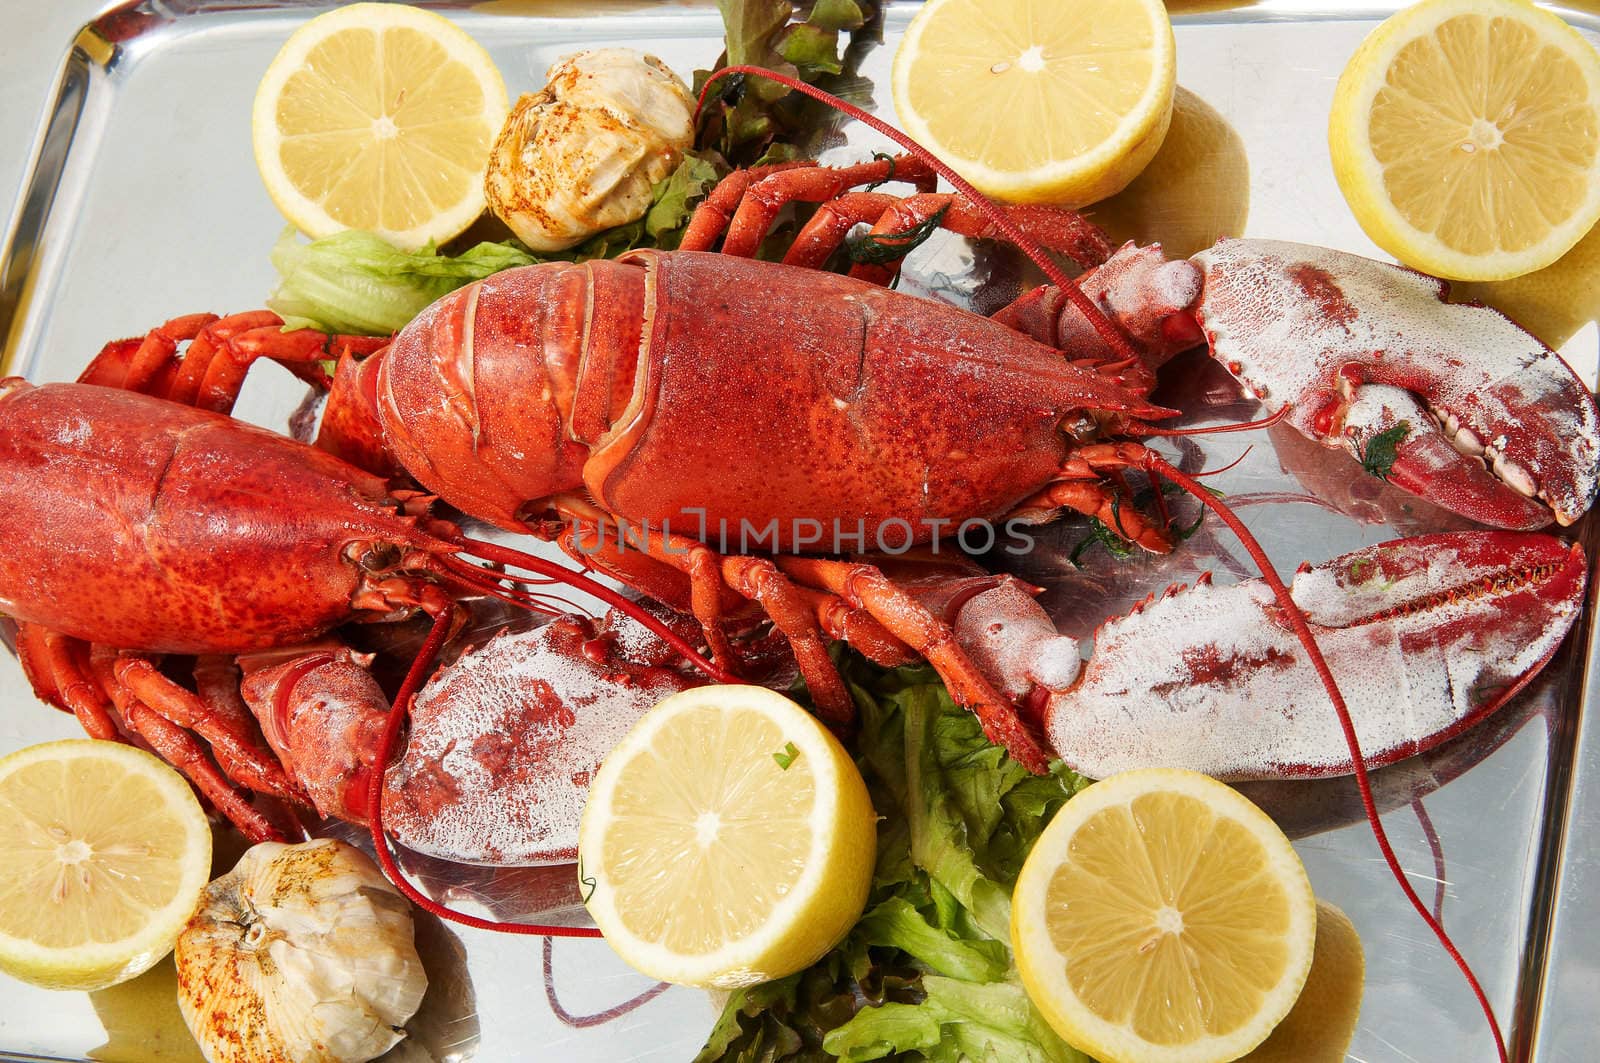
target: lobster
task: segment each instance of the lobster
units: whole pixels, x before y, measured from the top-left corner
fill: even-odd
[[[527,267],[488,278],[443,299],[399,335],[385,353],[353,366],[350,391],[371,397],[373,437],[432,491],[461,510],[502,527],[553,537],[584,562],[700,618],[716,661],[737,667],[717,640],[718,623],[741,604],[728,591],[760,601],[792,641],[820,706],[837,721],[850,711],[820,647],[822,630],[802,607],[806,593],[824,591],[940,667],[948,683],[1020,761],[1037,771],[1047,758],[932,618],[878,571],[826,558],[725,556],[712,549],[706,529],[769,529],[761,546],[780,552],[819,544],[800,535],[807,520],[880,543],[898,525],[912,544],[970,519],[1037,521],[1064,507],[1086,512],[1148,550],[1170,549],[1164,529],[1135,510],[1115,479],[1123,468],[1163,471],[1153,451],[1106,435],[1167,414],[1127,386],[1142,368],[1068,347],[1075,360],[989,320],[847,278],[721,255],[640,251],[613,261]],[[1599,457],[1593,403],[1559,359],[1541,348],[1537,358],[1511,357],[1498,397],[1485,370],[1456,388],[1487,413],[1470,428],[1452,413],[1455,437],[1495,439],[1495,463],[1518,484],[1532,476],[1553,507],[1503,486],[1479,460],[1446,447],[1454,463],[1446,469],[1431,451],[1442,432],[1399,444],[1391,475],[1403,486],[1416,468],[1428,468],[1452,499],[1460,481],[1484,480],[1478,516],[1493,508],[1512,526],[1574,520],[1589,503]],[[1242,270],[1206,282],[1205,327],[1221,335],[1242,297],[1227,286]],[[1331,435],[1368,446],[1384,421],[1352,436],[1357,408],[1392,384],[1365,384],[1336,416],[1345,427]],[[1388,350],[1364,360],[1342,355],[1340,379],[1386,379]],[[1483,309],[1430,301],[1472,330],[1504,319]],[[1271,261],[1288,253],[1235,240],[1215,252]],[[605,528],[643,528],[629,552],[606,540]],[[1553,397],[1549,404],[1504,401],[1512,393]],[[1168,338],[1186,299],[1157,325]],[[539,407],[524,401],[534,389],[511,381],[538,380]],[[751,348],[744,339],[766,329],[772,340]],[[786,469],[770,459],[782,452],[799,457]],[[944,401],[912,404],[914,395],[938,395]],[[608,308],[580,319],[576,307]]]
[[[0,533],[15,547],[0,555],[0,609],[19,622],[18,649],[25,673],[40,698],[72,712],[95,738],[120,739],[128,731],[181,769],[214,805],[253,839],[281,837],[281,829],[234,787],[305,801],[305,789],[262,744],[216,656],[238,655],[247,673],[264,667],[322,677],[323,703],[353,689],[360,705],[346,716],[357,733],[371,695],[339,668],[352,662],[320,639],[340,623],[396,620],[421,610],[443,634],[456,624],[462,597],[490,596],[528,610],[549,608],[526,583],[467,562],[469,556],[552,575],[635,614],[686,657],[727,678],[676,633],[617,593],[541,558],[465,537],[454,524],[429,516],[427,496],[399,489],[324,452],[222,415],[136,392],[80,383],[33,386],[17,377],[0,380]],[[370,760],[312,784],[316,799],[360,819],[367,810],[343,796],[348,787],[378,786]],[[206,655],[191,689],[164,674],[153,657],[162,654]],[[267,739],[291,765],[296,752],[270,711],[258,713]],[[325,712],[317,722],[336,741],[349,735]],[[273,665],[250,655],[289,647],[288,659]],[[374,744],[358,755],[376,757]]]
[[[978,516],[1042,520],[1063,507],[1097,517],[1128,540],[1158,552],[1172,548],[1163,522],[1135,510],[1121,481],[1124,469],[1164,477],[1194,492],[1228,526],[1247,536],[1244,526],[1186,474],[1122,436],[1160,433],[1147,423],[1174,413],[1147,400],[1156,354],[1205,338],[1247,377],[1275,351],[1235,345],[1260,297],[1237,259],[1300,256],[1272,248],[1222,244],[1191,270],[1178,262],[1127,271],[1138,298],[1126,309],[1115,296],[1118,268],[1099,267],[1083,289],[1038,258],[1055,285],[988,319],[841,276],[724,253],[636,251],[615,260],[527,267],[484,279],[435,303],[381,352],[360,360],[346,350],[332,382],[323,445],[376,471],[367,475],[368,496],[422,507],[426,495],[376,495],[382,474],[402,470],[462,513],[557,541],[588,564],[670,604],[684,604],[700,623],[711,657],[702,667],[724,679],[739,666],[723,622],[754,601],[790,643],[822,715],[841,730],[851,725],[849,695],[826,655],[825,637],[844,637],[885,654],[926,657],[958,700],[1027,768],[1044,770],[1050,755],[945,618],[874,563],[785,553],[818,542],[797,533],[800,521],[836,521],[878,540],[894,522],[910,525],[909,543]],[[1325,436],[1353,439],[1401,427],[1401,413],[1428,413],[1399,392],[1401,384],[1423,395],[1464,450],[1481,446],[1519,495],[1540,497],[1559,520],[1577,519],[1594,493],[1594,409],[1555,356],[1522,358],[1526,376],[1499,390],[1470,378],[1466,396],[1445,402],[1439,375],[1398,371],[1361,337],[1312,367],[1256,390],[1296,395],[1295,383],[1318,399],[1289,413]],[[530,601],[498,578],[466,565],[457,554],[549,571],[428,520],[403,525],[357,524],[388,550],[356,552],[385,579],[404,582],[400,599],[378,598],[381,614],[432,605],[435,628],[396,699],[403,709],[447,630],[446,602],[466,591]],[[166,342],[181,327],[111,348],[90,372],[136,391],[155,390],[227,406],[249,361],[261,351],[299,366],[305,376],[328,350],[320,339],[293,353],[234,340],[174,362]],[[197,605],[164,603],[142,625],[122,617],[97,627],[15,565],[0,570],[0,605],[55,632],[134,650],[232,652],[261,647],[188,642],[156,645],[193,622]],[[1031,249],[1030,233],[1059,233],[1074,246],[1088,229],[1063,214],[1005,213],[954,180],[962,195],[939,202],[911,197],[907,209],[974,235],[1002,235]],[[1344,704],[1301,609],[1255,548],[1274,607],[1266,619],[1286,628],[1329,690],[1365,797],[1365,768]],[[315,608],[297,606],[294,634],[256,631],[255,641],[305,640],[372,607],[369,587],[348,577]],[[1347,329],[1360,317],[1351,291],[1328,273],[1288,267],[1289,282],[1311,308]],[[712,551],[705,534],[670,531],[670,520],[699,512],[716,524],[757,523],[775,557]],[[84,681],[80,651],[45,650],[45,691],[68,704],[116,689]],[[1568,599],[1580,561],[1534,563],[1506,607]],[[839,200],[830,231],[805,246],[821,256],[841,232],[879,201]],[[30,535],[85,536],[62,525],[62,514],[18,499]],[[173,448],[194,422],[150,409],[152,452]],[[350,561],[343,528],[306,534],[307,547]],[[134,494],[170,488],[169,455],[139,467],[148,470]],[[838,182],[814,166],[769,175],[822,187]],[[602,540],[624,522],[644,526],[628,546],[612,548]],[[1083,331],[1049,303],[1072,306],[1091,332],[1086,343],[1059,344]],[[865,181],[891,176],[895,160],[852,168]],[[196,513],[208,507],[213,479],[190,500]],[[1351,410],[1375,397],[1391,405],[1372,415]],[[393,742],[400,714],[390,714],[379,744]],[[691,236],[715,239],[717,213]],[[1489,392],[1502,405],[1480,409],[1469,400]],[[1504,698],[1471,701],[1463,720]],[[143,580],[147,597],[182,596]],[[1473,580],[1439,594],[1479,595]],[[1531,427],[1515,435],[1505,417],[1521,415]],[[105,726],[93,703],[81,706],[84,719]],[[42,445],[85,433],[80,422]],[[149,602],[120,602],[119,612],[135,613]],[[755,182],[737,197],[761,203]],[[32,454],[0,455],[21,467]]]

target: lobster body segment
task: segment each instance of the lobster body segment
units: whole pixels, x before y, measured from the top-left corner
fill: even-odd
[[[378,372],[378,414],[396,455],[426,486],[462,510],[517,531],[541,500],[582,489],[611,514],[692,531],[695,515],[711,524],[778,526],[783,550],[795,522],[837,522],[872,536],[887,520],[905,521],[924,542],[934,524],[1004,514],[1060,469],[1067,445],[1061,424],[1077,410],[1150,417],[1169,415],[1106,376],[1067,362],[1060,352],[980,315],[892,291],[852,278],[711,253],[637,251],[614,262],[537,265],[499,274],[445,297],[399,335]],[[908,394],[938,394],[939,402],[906,402]]]
[[[865,530],[872,537],[891,519],[910,523],[919,542],[938,521],[950,528],[967,518],[999,516],[1039,488],[1060,468],[1067,445],[1060,425],[1075,410],[1164,415],[1101,375],[1070,364],[1057,352],[977,314],[841,276],[710,253],[632,252],[653,279],[647,362],[641,374],[642,404],[592,455],[584,475],[593,496],[613,513],[659,521],[702,509],[715,526],[778,521],[781,549],[794,549],[789,530],[805,519]],[[938,396],[934,401],[906,401],[912,395]]]
[[[0,538],[10,545],[0,555],[0,610],[82,639],[153,652],[231,653],[305,642],[350,617],[364,574],[347,552],[380,546],[404,549],[422,546],[413,518],[399,516],[380,479],[287,438],[216,414],[121,390],[80,384],[29,385],[15,380],[0,397]]]

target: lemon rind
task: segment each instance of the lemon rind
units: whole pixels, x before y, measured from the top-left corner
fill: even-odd
[[[1026,862],[1014,890],[1012,933],[1019,973],[1031,999],[1057,1033],[1075,1047],[1109,1063],[1137,1060],[1165,1063],[1217,1063],[1238,1058],[1263,1042],[1296,1001],[1310,970],[1316,926],[1316,902],[1306,870],[1285,836],[1266,814],[1233,789],[1204,775],[1186,770],[1157,768],[1124,772],[1088,787],[1067,803],[1043,833]],[[1261,842],[1276,876],[1291,895],[1289,941],[1300,941],[1299,955],[1264,999],[1256,1021],[1227,1036],[1206,1037],[1182,1046],[1152,1045],[1121,1025],[1107,1022],[1079,1003],[1066,977],[1062,958],[1050,943],[1043,904],[1050,878],[1065,856],[1074,832],[1096,813],[1110,807],[1124,807],[1136,795],[1158,791],[1193,796],[1215,814],[1236,820]]]
[[[384,29],[402,25],[428,34],[450,56],[475,74],[484,92],[484,110],[479,114],[494,139],[509,112],[509,98],[502,78],[488,51],[463,30],[439,14],[405,6],[371,2],[353,4],[324,13],[294,31],[260,80],[252,107],[252,141],[257,168],[273,202],[286,219],[308,236],[318,239],[350,228],[330,215],[321,204],[300,192],[285,174],[279,160],[280,137],[275,120],[276,103],[288,79],[301,69],[311,50],[336,31],[355,28]],[[427,222],[404,231],[374,226],[367,230],[402,248],[411,249],[448,240],[468,228],[487,208],[481,169],[460,201],[432,215]],[[488,153],[486,148],[483,169],[487,169]]]
[[[931,0],[914,17],[894,57],[890,82],[896,115],[909,137],[933,151],[983,193],[1014,202],[1047,202],[1072,207],[1085,206],[1116,193],[1132,181],[1156,153],[1170,125],[1176,79],[1176,47],[1171,24],[1160,1],[1139,0],[1139,6],[1150,22],[1152,31],[1151,76],[1139,98],[1108,136],[1093,151],[1040,167],[1006,171],[940,146],[924,119],[909,104],[905,89],[911,58],[918,51],[925,27],[943,6],[959,0]]]
[[[1391,202],[1384,184],[1382,167],[1371,147],[1366,118],[1396,56],[1409,42],[1431,33],[1447,20],[1464,15],[1501,16],[1522,19],[1538,28],[1539,41],[1562,48],[1584,73],[1591,99],[1600,110],[1600,57],[1584,37],[1557,16],[1519,0],[1425,0],[1394,15],[1372,32],[1352,56],[1336,87],[1328,133],[1336,180],[1360,226],[1372,241],[1408,266],[1451,280],[1478,281],[1505,280],[1537,270],[1559,259],[1600,221],[1600,159],[1590,168],[1588,194],[1578,209],[1542,243],[1523,251],[1502,251],[1476,255],[1458,250],[1412,225]]]
[[[210,875],[212,837],[207,817],[183,777],[154,755],[129,745],[90,739],[67,739],[27,747],[0,759],[0,784],[15,771],[41,762],[89,758],[119,761],[129,766],[129,772],[149,781],[162,794],[166,807],[186,828],[179,882],[169,903],[151,911],[137,931],[119,940],[54,948],[0,931],[0,967],[33,984],[60,989],[97,989],[128,979],[148,969],[170,952],[178,936],[198,906]]]
[[[710,988],[735,989],[780,977],[814,963],[856,920],[865,904],[875,846],[875,818],[865,786],[844,749],[813,716],[785,697],[761,686],[720,685],[696,688],[670,696],[654,707],[608,756],[595,777],[580,826],[579,851],[589,912],[610,946],[632,966],[663,981]],[[616,779],[633,759],[649,750],[654,738],[676,712],[708,705],[757,711],[777,722],[812,768],[816,799],[809,818],[812,837],[803,872],[784,898],[768,914],[759,932],[733,940],[713,952],[689,956],[635,935],[618,912],[603,862],[582,857],[595,851],[613,815],[610,797]],[[867,869],[858,882],[839,882],[834,873],[842,867]],[[866,822],[865,846],[860,845],[860,823],[852,830],[851,817],[860,813]],[[804,939],[817,939],[810,949],[799,946]]]

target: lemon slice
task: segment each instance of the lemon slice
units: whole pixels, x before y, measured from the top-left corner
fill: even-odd
[[[1314,958],[1305,985],[1291,1010],[1263,1043],[1242,1059],[1240,1063],[1344,1063],[1355,1032],[1364,988],[1365,965],[1363,949],[1356,929],[1346,914],[1332,903],[1318,900]]]
[[[406,6],[359,2],[313,18],[292,35],[264,74],[255,98],[252,127],[256,163],[273,201],[291,222],[310,237],[321,237],[346,229],[368,230],[407,250],[448,239],[466,229],[485,209],[483,183],[490,148],[509,110],[505,86],[489,55],[463,31],[441,16]]]
[[[100,989],[136,976],[166,956],[196,908],[210,871],[211,835],[207,820],[184,778],[147,752],[113,742],[79,739],[31,746],[0,759],[0,969],[31,984],[56,989]]]
[[[1121,190],[1142,170],[1158,149],[1169,127],[1174,93],[1175,49],[1170,21],[1160,0],[930,0],[912,21],[895,55],[891,78],[895,108],[902,128],[986,194],[1012,201],[1084,206]]]
[[[1311,966],[1317,914],[1309,879],[1288,841],[1268,816],[1228,786],[1197,773],[1168,769],[1129,771],[1087,788],[1064,806],[1031,851],[1014,891],[1012,932],[1019,972],[1034,1004],[1065,1040],[1105,1063],[1218,1063],[1235,1059],[1264,1040],[1294,1004]]]
[[[1558,17],[1521,0],[1426,0],[1386,20],[1362,44],[1339,79],[1330,119],[1330,149],[1337,181],[1357,219],[1374,242],[1409,266],[1450,279],[1505,280],[1544,267],[1565,254],[1600,218],[1600,55]]]
[[[667,697],[641,719],[604,762],[594,780],[579,830],[579,875],[588,910],[616,953],[650,977],[683,984],[730,989],[779,978],[812,964],[841,939],[862,913],[870,883],[876,844],[876,818],[862,779],[842,746],[802,707],[763,687],[728,685],[692,689]]]

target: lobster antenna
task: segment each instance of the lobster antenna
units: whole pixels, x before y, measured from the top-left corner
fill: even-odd
[[[1193,478],[1174,467],[1151,451],[1146,460],[1146,470],[1169,479],[1195,496],[1233,531],[1257,565],[1311,661],[1331,699],[1352,758],[1357,784],[1368,822],[1387,865],[1400,888],[1465,977],[1488,1021],[1501,1063],[1508,1061],[1504,1039],[1493,1009],[1476,976],[1443,927],[1412,888],[1389,843],[1374,802],[1365,761],[1345,701],[1299,607],[1257,541],[1240,519]],[[927,164],[961,193],[1044,272],[1112,348],[1124,357],[1139,357],[1129,341],[1052,259],[997,206],[936,156],[898,129],[854,105],[800,80],[750,65],[732,65],[713,72],[704,83],[697,104],[696,125],[712,84],[732,74],[767,78],[830,106],[884,135]]]
[[[461,588],[470,593],[486,595],[530,611],[554,617],[567,613],[587,612],[575,603],[555,595],[527,589],[526,585],[543,587],[562,584],[558,581],[547,577],[520,577],[480,567],[453,555],[442,555],[435,560],[454,586]]]
[[[1272,427],[1288,416],[1290,408],[1287,404],[1273,414],[1254,421],[1224,423],[1220,425],[1185,428],[1166,428],[1149,425],[1141,422],[1131,422],[1124,428],[1128,435],[1139,437],[1170,437],[1203,436],[1253,430]]]
[[[472,539],[457,533],[440,533],[439,538],[463,551],[485,559],[531,571],[592,595],[640,623],[665,641],[677,652],[712,680],[719,683],[739,683],[739,679],[703,656],[696,648],[635,602],[584,574],[543,558],[494,543]]]
[[[1246,448],[1236,459],[1224,466],[1214,469],[1210,469],[1192,474],[1195,479],[1220,475],[1229,471],[1236,467],[1246,459],[1253,449],[1253,444]]]

